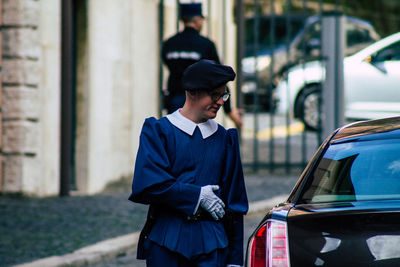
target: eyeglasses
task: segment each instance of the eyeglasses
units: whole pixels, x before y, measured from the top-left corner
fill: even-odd
[[[225,102],[229,99],[230,95],[230,93],[228,92],[224,92],[223,94],[215,93],[208,93],[211,98],[213,102],[216,102],[222,97],[223,102]]]

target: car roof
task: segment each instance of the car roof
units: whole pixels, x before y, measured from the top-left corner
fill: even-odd
[[[281,14],[269,15],[261,14],[263,15],[259,15],[259,19],[262,20],[272,20],[273,16],[274,17],[278,19],[285,19],[288,17],[292,20],[302,20],[308,17],[307,15],[301,14]],[[253,16],[249,17],[244,18],[246,19],[244,20],[249,21],[255,20],[255,17]]]
[[[346,21],[355,23],[363,26],[369,28],[373,28],[372,24],[370,22],[363,19],[351,16],[344,15]],[[311,16],[310,16],[306,19],[308,20],[306,24],[308,25],[313,23],[319,20],[320,20],[321,16],[319,15],[313,15]]]
[[[372,24],[370,22],[363,19],[362,19],[355,17],[350,16],[346,16],[346,20],[349,21],[359,24],[364,25],[366,27],[373,28]]]
[[[355,141],[389,139],[400,139],[400,117],[393,117],[389,118],[374,120],[358,122],[350,124],[338,130],[338,131],[333,137],[330,141],[331,144],[341,142]]]
[[[321,16],[319,15],[294,14],[284,14],[266,15],[264,14],[259,16],[260,20],[270,20],[274,17],[278,19],[285,19],[288,17],[292,20],[302,20],[306,19],[306,25],[308,25],[320,20]],[[366,27],[373,28],[372,24],[370,22],[363,19],[351,16],[347,16],[345,15],[346,20],[349,21],[359,24],[363,25]],[[246,17],[245,19],[246,21],[250,21],[255,20],[255,19],[254,15],[250,17]]]

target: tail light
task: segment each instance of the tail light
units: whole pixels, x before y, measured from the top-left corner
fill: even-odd
[[[270,220],[258,230],[250,242],[249,246],[250,250],[249,255],[250,255],[248,265],[250,267],[286,267],[290,266],[289,260],[288,249],[287,230],[287,226],[285,222]]]
[[[290,266],[289,260],[288,249],[287,226],[286,222],[276,221],[267,221],[267,256],[268,254],[267,263],[267,267],[281,267],[286,266],[284,267]]]
[[[249,266],[252,267],[266,267],[266,225],[263,225],[256,233],[250,242],[250,262]]]

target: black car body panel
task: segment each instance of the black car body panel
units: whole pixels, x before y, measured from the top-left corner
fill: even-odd
[[[384,266],[381,264],[400,264],[400,213],[399,209],[400,201],[385,203],[355,203],[350,203],[311,205],[307,204],[297,206],[290,211],[287,219],[289,239],[289,246],[291,266]],[[394,245],[382,247],[387,241]]]

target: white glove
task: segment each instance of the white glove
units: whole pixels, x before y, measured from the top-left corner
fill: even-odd
[[[217,196],[215,195],[213,191],[215,191],[219,189],[219,185],[209,185],[201,187],[200,195],[199,200],[200,198],[200,204],[204,209],[210,213],[215,220],[219,220],[218,219],[223,217],[225,213],[224,209],[225,205],[221,199]]]

